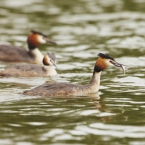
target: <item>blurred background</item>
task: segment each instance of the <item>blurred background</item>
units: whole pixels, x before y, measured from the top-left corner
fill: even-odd
[[[5,145],[38,145],[36,144],[67,145],[74,144],[78,145],[95,144],[120,145],[124,144],[133,145],[145,145],[145,96],[145,45],[145,0],[76,0],[72,1],[64,0],[27,0],[23,1],[17,0],[0,0],[0,44],[8,44],[23,47],[27,49],[27,37],[31,30],[39,31],[45,34],[51,39],[57,42],[58,46],[48,45],[43,45],[39,47],[43,54],[49,51],[55,53],[58,61],[57,64],[59,77],[47,78],[49,77],[21,78],[0,78],[0,133],[0,144]],[[21,93],[25,90],[50,81],[63,81],[82,84],[88,83],[92,75],[93,67],[99,52],[108,53],[112,56],[119,62],[127,66],[127,73],[124,75],[121,70],[114,67],[106,69],[102,74],[99,95],[101,99],[99,101],[89,96],[74,98],[70,99],[66,98],[61,99],[59,98],[31,98],[22,96]],[[1,62],[0,69],[2,70],[13,64]]]

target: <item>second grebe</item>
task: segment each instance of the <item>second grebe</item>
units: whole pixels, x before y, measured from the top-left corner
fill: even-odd
[[[31,31],[31,33],[28,37],[27,42],[29,50],[30,51],[26,51],[25,49],[18,47],[10,45],[0,45],[0,59],[1,61],[12,62],[24,62],[33,63],[42,64],[43,55],[42,54],[37,47],[41,44],[46,43],[56,44],[55,42],[51,40],[45,35],[39,32],[35,31]]]
[[[95,64],[92,78],[89,84],[83,85],[79,85],[67,83],[61,83],[63,82],[57,83],[45,84],[37,87],[31,90],[25,91],[22,93],[25,95],[36,96],[53,97],[57,97],[74,96],[80,96],[85,95],[90,93],[94,93],[98,91],[99,89],[100,84],[100,80],[101,72],[106,68],[111,65],[113,65],[117,67],[122,67],[123,70],[125,70],[125,67],[121,64],[120,64],[114,60],[115,59],[107,54],[99,53],[98,55],[99,57],[96,62]]]
[[[44,56],[43,61],[43,66],[42,66],[39,64],[21,64],[15,65],[4,70],[0,72],[0,76],[9,77],[29,77],[44,76],[48,76],[57,75],[57,73],[55,69],[56,65],[56,58],[54,54],[52,53],[48,53]]]

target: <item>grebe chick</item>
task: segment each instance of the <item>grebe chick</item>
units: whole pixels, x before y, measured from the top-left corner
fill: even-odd
[[[43,55],[42,54],[37,47],[41,44],[47,43],[56,44],[55,42],[51,40],[45,35],[39,32],[35,31],[32,30],[30,35],[28,36],[27,41],[28,46],[29,50],[27,52],[25,49],[18,47],[10,45],[0,45],[0,59],[1,61],[12,62],[22,62],[33,63],[42,64]]]
[[[99,53],[98,55],[99,57],[96,62],[95,64],[92,78],[89,84],[83,85],[79,85],[67,83],[58,82],[49,84],[45,84],[37,87],[33,89],[29,90],[23,92],[24,95],[35,96],[39,96],[50,97],[54,97],[77,96],[87,95],[88,94],[97,92],[99,89],[100,84],[100,80],[101,72],[108,67],[108,66],[113,65],[117,67],[121,67],[124,69],[126,68],[121,66],[124,66],[115,61],[113,57],[112,57],[107,54]]]
[[[57,73],[55,69],[56,65],[56,58],[54,54],[52,53],[48,53],[44,56],[43,61],[43,66],[42,66],[39,64],[19,64],[8,68],[0,72],[0,76],[11,77],[29,77],[44,76],[48,76],[57,75]]]

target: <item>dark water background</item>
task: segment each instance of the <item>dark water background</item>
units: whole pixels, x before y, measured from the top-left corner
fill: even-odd
[[[39,48],[44,53],[51,51],[55,53],[58,59],[58,70],[60,78],[37,77],[33,78],[0,78],[0,144],[3,145],[58,145],[94,145],[145,145],[145,64],[145,4],[144,0],[59,0],[1,0],[0,9],[0,44],[11,44],[27,48],[26,37],[32,29],[40,31],[46,34],[52,39],[56,41],[59,45],[53,46],[44,45]],[[42,98],[31,98],[20,95],[23,90],[28,89],[52,80],[61,81],[65,81],[83,84],[88,83],[92,74],[92,70],[96,59],[99,52],[105,52],[115,57],[118,62],[126,64],[128,69],[125,75],[118,69],[113,67],[106,70],[102,73],[99,95],[102,98],[98,101],[91,97],[65,98],[50,98],[46,99]],[[12,64],[1,62],[0,70]]]

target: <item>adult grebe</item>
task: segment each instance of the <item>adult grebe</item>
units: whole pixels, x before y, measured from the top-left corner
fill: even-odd
[[[92,78],[89,84],[83,85],[79,85],[67,83],[58,82],[49,84],[45,84],[37,87],[31,90],[24,91],[23,94],[26,95],[34,96],[39,95],[37,96],[52,97],[57,97],[74,96],[80,96],[85,95],[90,93],[94,93],[98,91],[99,89],[100,84],[100,80],[101,72],[106,68],[111,65],[113,65],[117,67],[121,67],[125,72],[125,66],[115,61],[113,57],[112,57],[107,54],[99,53],[98,55],[99,57],[96,62],[95,64]]]
[[[0,45],[0,59],[1,61],[12,62],[22,62],[33,63],[42,64],[43,55],[42,54],[37,47],[41,44],[47,43],[56,44],[55,42],[51,40],[45,35],[39,32],[35,31],[32,30],[30,35],[28,37],[27,42],[29,50],[27,52],[25,49],[18,47],[10,45]]]
[[[48,76],[57,75],[57,73],[55,69],[56,65],[56,58],[54,54],[52,53],[48,53],[44,56],[43,61],[43,66],[42,66],[39,64],[21,64],[15,65],[4,70],[0,72],[0,76],[11,77],[29,77],[44,76]]]

